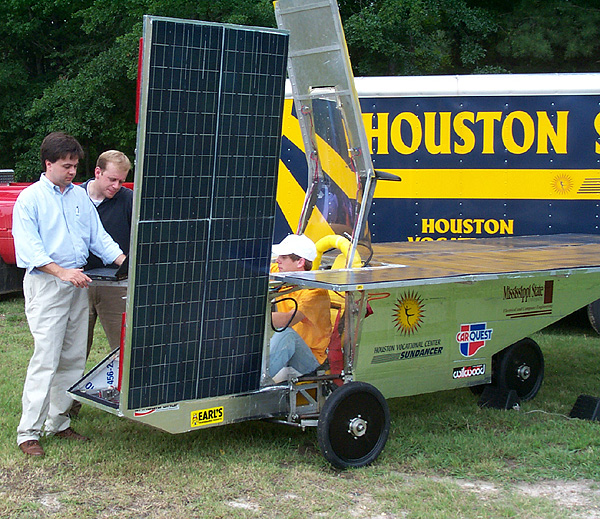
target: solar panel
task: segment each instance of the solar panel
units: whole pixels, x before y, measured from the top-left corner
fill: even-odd
[[[254,390],[259,387],[268,287],[268,274],[274,223],[276,178],[279,155],[288,36],[282,31],[151,17],[145,17],[140,118],[138,133],[131,260],[134,266],[130,279],[126,347],[122,399],[126,392],[128,410],[150,407],[186,400],[213,397]]]

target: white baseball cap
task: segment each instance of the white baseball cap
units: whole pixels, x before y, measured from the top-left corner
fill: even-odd
[[[294,254],[307,260],[314,261],[317,255],[316,247],[313,241],[305,235],[290,234],[280,243],[273,246],[272,251],[273,255],[277,256]]]

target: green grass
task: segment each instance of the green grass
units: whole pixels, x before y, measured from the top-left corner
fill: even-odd
[[[26,459],[15,444],[22,386],[32,346],[20,296],[0,299],[1,404],[0,425],[0,515],[4,518],[109,518],[270,517],[293,518],[320,517],[353,518],[541,518],[600,517],[600,423],[566,418],[579,394],[600,395],[600,341],[580,313],[533,336],[545,352],[546,378],[538,396],[514,412],[478,408],[476,397],[468,390],[449,391],[389,401],[392,420],[390,438],[380,458],[371,467],[341,472],[332,469],[320,454],[314,429],[306,431],[266,422],[248,422],[173,436],[86,406],[74,424],[76,430],[93,438],[88,444],[67,443],[51,438],[42,441],[48,455],[43,459]],[[109,351],[100,328],[97,335],[90,367]]]

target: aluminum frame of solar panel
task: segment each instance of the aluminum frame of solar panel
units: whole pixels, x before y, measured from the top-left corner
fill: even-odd
[[[151,17],[144,18],[144,43],[137,150],[129,296],[127,306],[127,332],[124,351],[121,408],[139,409],[251,391],[259,388],[268,286],[268,273],[274,224],[276,179],[279,158],[288,38],[286,31]]]

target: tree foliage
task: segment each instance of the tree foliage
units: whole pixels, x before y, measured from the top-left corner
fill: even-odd
[[[504,63],[506,67],[515,72],[579,72],[598,71],[600,66],[600,3],[596,0],[567,1],[563,0],[521,0],[509,10],[500,10],[498,18],[502,31],[495,50],[495,59]]]
[[[87,177],[93,171],[96,155],[107,149],[118,148],[133,158],[136,132],[135,119],[136,85],[139,39],[142,33],[143,14],[241,24],[269,26],[274,24],[272,5],[268,0],[203,0],[199,2],[182,0],[8,0],[6,18],[0,22],[0,147],[3,151],[0,161],[0,167],[15,169],[18,180],[34,180],[39,174],[39,147],[44,136],[51,131],[62,130],[76,136],[86,151],[86,159],[80,171]]]
[[[497,29],[496,24],[486,11],[478,7],[470,7],[465,0],[381,0],[367,5],[349,16],[345,22],[345,29],[349,46],[353,51],[354,65],[360,75],[403,75],[476,72],[486,55],[485,40]]]
[[[136,133],[135,116],[138,45],[144,14],[258,26],[276,26],[271,0],[67,0],[3,0],[4,9],[0,26],[0,168],[15,168],[20,179],[33,180],[39,175],[38,152],[42,138],[50,131],[62,129],[76,136],[86,149],[87,158],[80,171],[86,176],[91,174],[97,153],[110,148],[122,149],[133,159]],[[597,0],[338,0],[356,75],[456,74],[498,72],[567,72],[600,70],[600,8]]]

